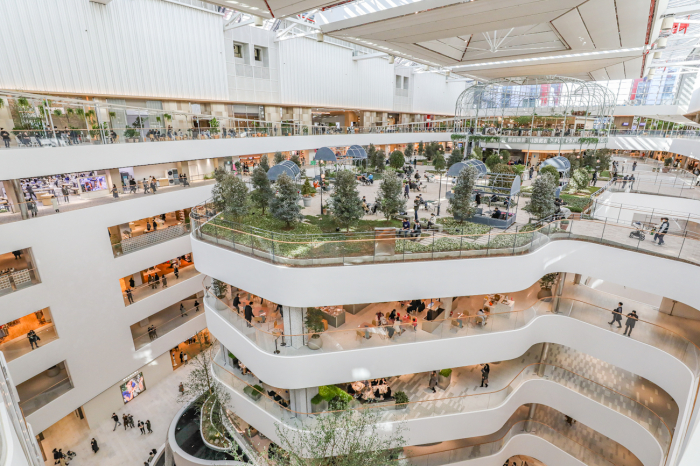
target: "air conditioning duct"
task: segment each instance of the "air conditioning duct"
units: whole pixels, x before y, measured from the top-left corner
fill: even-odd
[[[668,30],[672,29],[675,21],[673,16],[669,16],[671,17],[665,17],[662,22],[661,26],[661,30]]]

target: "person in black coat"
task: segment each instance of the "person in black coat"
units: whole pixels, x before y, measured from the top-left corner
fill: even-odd
[[[623,303],[619,302],[617,308],[613,311],[613,315],[612,320],[609,324],[609,325],[613,325],[616,321],[619,329],[620,328],[622,327],[621,320],[622,322],[622,309]]]
[[[634,309],[631,313],[627,314],[627,319],[625,324],[626,328],[624,334],[628,336],[629,337],[631,337],[631,334],[632,330],[635,326],[637,319],[638,321],[638,316],[635,310]]]
[[[96,438],[92,438],[91,443],[91,447],[94,453],[97,453],[99,449],[98,445],[95,439]]]
[[[247,326],[249,327],[253,326],[251,324],[253,316],[253,310],[249,302],[245,307],[244,310],[244,317],[247,322]]]
[[[240,302],[240,298],[238,293],[237,293],[233,300],[233,306],[236,310],[236,312],[240,314],[240,310],[239,308]]]
[[[488,380],[490,371],[490,367],[488,363],[486,363],[482,369],[481,371],[482,375],[481,387],[488,387]]]

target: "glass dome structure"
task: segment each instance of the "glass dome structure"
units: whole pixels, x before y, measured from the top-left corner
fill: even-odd
[[[461,93],[456,102],[455,118],[465,126],[473,127],[486,126],[509,127],[574,128],[582,126],[587,129],[604,130],[612,120],[615,103],[615,97],[610,90],[594,82],[559,76],[541,76],[539,77],[503,78],[482,82],[476,82]]]

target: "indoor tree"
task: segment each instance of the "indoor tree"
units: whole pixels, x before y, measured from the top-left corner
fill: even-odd
[[[390,156],[389,162],[391,167],[395,169],[399,170],[403,167],[405,163],[404,155],[401,151],[395,150],[397,151],[392,152]]]
[[[411,159],[414,155],[414,145],[413,143],[409,143],[406,148],[404,152],[405,159],[409,161],[410,164]]]
[[[484,163],[489,169],[489,170],[493,171],[493,167],[494,167],[502,162],[502,160],[501,156],[496,153],[491,153],[493,154],[489,155]]]
[[[299,203],[300,196],[298,192],[297,187],[291,177],[285,173],[278,177],[276,182],[277,188],[277,194],[270,203],[270,211],[273,217],[280,221],[284,221],[288,228],[301,219],[301,207]]]
[[[295,154],[290,157],[290,161],[291,161],[301,168],[302,164],[301,165],[301,160],[299,156],[300,155]]]
[[[474,205],[472,205],[472,199],[477,173],[476,167],[468,166],[461,170],[457,177],[453,190],[453,197],[449,199],[449,206],[448,210],[454,217],[460,223],[474,215],[476,210]]]
[[[362,218],[364,214],[364,210],[357,186],[355,176],[351,171],[345,170],[340,170],[336,176],[335,190],[330,197],[329,205],[332,211],[332,216],[338,226],[345,227],[347,232],[352,225]]]
[[[455,147],[457,148],[454,148],[449,157],[447,160],[447,168],[451,167],[453,165],[462,161],[463,159],[463,153],[461,148]]]
[[[423,141],[420,141],[418,145],[417,155],[422,156],[424,155],[424,145]]]
[[[217,182],[212,189],[212,200],[218,210],[221,211],[237,220],[246,215],[249,209],[248,194],[248,189],[245,182],[232,173],[228,173],[218,167],[213,174]]]
[[[376,150],[371,159],[368,157],[369,164],[376,170],[374,171],[380,172],[384,171],[385,167],[385,163],[386,155],[383,150]]]
[[[269,161],[267,154],[263,154],[260,160],[259,166],[264,169],[265,172],[269,171],[270,168]]]
[[[178,402],[185,403],[193,403],[198,410],[200,410],[205,401],[211,397],[222,406],[226,405],[230,398],[228,391],[215,378],[212,369],[212,362],[214,356],[212,347],[208,347],[192,358],[189,358],[189,363],[192,368],[186,379],[183,383],[183,390],[178,397]],[[199,344],[204,344],[201,340]]]
[[[275,165],[279,164],[280,163],[285,160],[285,158],[282,153],[278,151],[279,152],[275,152],[273,160]]]
[[[265,209],[269,206],[271,201],[274,197],[274,191],[273,191],[265,170],[261,164],[254,169],[252,173],[251,181],[253,189],[250,195],[250,198],[254,206],[262,210],[262,214],[265,215]]]
[[[570,180],[568,187],[570,192],[575,193],[579,191],[584,191],[589,185],[591,180],[591,176],[587,169],[580,168],[575,170]]]
[[[261,454],[255,463],[267,466],[275,465],[296,466],[395,466],[402,448],[407,441],[404,437],[405,425],[403,421],[387,425],[382,420],[382,411],[377,409],[348,409],[348,397],[336,396],[328,403],[332,413],[314,416],[313,420],[297,420],[291,425],[276,423],[276,431],[280,443],[271,447],[272,452]]]
[[[406,200],[402,195],[403,187],[402,180],[393,171],[389,171],[383,178],[379,186],[376,199],[379,205],[378,209],[383,213],[387,220],[398,214],[405,211],[406,207]]]
[[[539,175],[532,184],[533,187],[530,202],[523,208],[533,216],[539,219],[543,219],[553,214],[555,210],[555,192],[558,182],[550,173],[542,173],[542,170]]]

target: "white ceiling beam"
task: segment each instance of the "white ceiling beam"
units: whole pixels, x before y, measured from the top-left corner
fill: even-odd
[[[298,26],[294,23],[289,26],[277,34],[274,40],[274,42],[278,42],[288,33]]]
[[[254,24],[255,20],[254,19],[250,19],[250,20],[243,21],[239,23],[228,26],[224,28],[224,31],[226,31],[241,27],[252,24]]]
[[[673,15],[689,15],[697,13],[700,13],[700,8],[697,4],[695,5],[691,5],[672,8],[667,8],[664,14],[668,16]]]
[[[676,67],[683,66],[700,65],[700,60],[693,60],[695,61],[677,62],[665,63],[653,64],[648,67],[652,68]]]
[[[230,25],[231,25],[236,22],[240,17],[241,19],[242,14],[241,12],[237,12],[237,13],[233,15],[229,21],[224,25],[224,31]]]
[[[362,60],[374,58],[379,58],[388,56],[388,53],[378,52],[377,53],[373,53],[355,56],[353,57],[353,61],[357,61]]]
[[[289,21],[315,29],[319,29],[321,28],[317,25],[309,22],[303,21],[295,17],[285,17],[284,19],[285,21]]]

